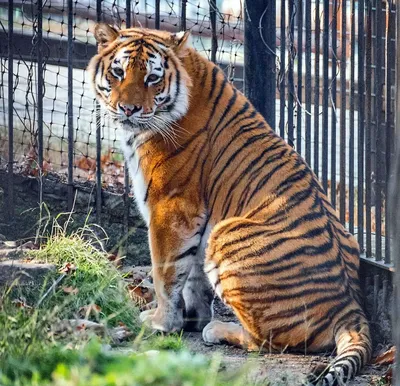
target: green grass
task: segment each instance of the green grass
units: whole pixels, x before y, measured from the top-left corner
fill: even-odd
[[[50,308],[63,303],[58,316],[65,319],[77,318],[79,310],[85,314],[85,310],[91,309],[93,312],[86,313],[85,318],[95,321],[100,321],[110,326],[115,326],[120,323],[125,325],[133,332],[139,332],[138,309],[130,297],[121,274],[117,269],[108,259],[108,255],[102,248],[102,242],[92,228],[86,224],[81,228],[68,233],[68,227],[71,220],[69,218],[64,226],[59,225],[60,216],[54,220],[51,233],[42,247],[31,254],[35,260],[55,264],[61,271],[67,264],[75,268],[73,272],[67,274],[56,291],[49,298],[44,301],[44,306]],[[69,296],[66,291],[72,292]]]
[[[112,385],[121,386],[151,385],[156,386],[206,386],[240,386],[245,385],[245,374],[234,373],[228,375],[220,372],[220,357],[215,356],[209,359],[201,355],[193,355],[184,350],[178,353],[165,351],[157,353],[137,353],[126,355],[104,352],[98,342],[92,341],[83,350],[67,350],[57,346],[45,352],[42,356],[23,361],[7,360],[7,366],[2,366],[3,370],[0,370],[0,383],[5,386],[61,385],[88,386]]]
[[[206,356],[188,353],[182,334],[165,334],[150,333],[140,326],[138,319],[138,309],[130,297],[122,276],[118,270],[108,259],[108,254],[102,249],[102,241],[92,227],[87,224],[81,228],[72,231],[70,214],[55,217],[48,234],[41,228],[42,246],[29,254],[33,260],[56,264],[57,270],[36,293],[20,294],[17,286],[12,286],[0,295],[0,386],[116,386],[157,385],[186,386],[243,386],[248,384],[245,371],[226,372],[222,370],[220,356]],[[132,339],[123,345],[131,351],[130,355],[110,350],[110,343],[115,344],[107,335],[96,336],[93,332],[77,331],[73,329],[58,331],[56,327],[65,319],[83,318],[100,323],[109,328],[123,324],[133,333]],[[63,269],[67,264],[70,268],[67,273]],[[87,311],[91,305],[95,312]],[[82,316],[82,309],[88,312]]]
[[[60,223],[63,216],[57,216],[53,223],[49,234],[40,237],[44,242],[39,250],[30,251],[29,257],[36,261],[54,263],[57,269],[48,279],[41,288],[20,287],[15,283],[0,294],[0,363],[9,356],[18,357],[41,355],[45,349],[61,341],[76,344],[84,344],[91,334],[76,333],[67,328],[57,328],[62,320],[75,319],[84,319],[100,323],[107,328],[121,325],[125,326],[135,337],[140,330],[139,313],[136,305],[131,299],[122,276],[115,266],[108,260],[108,255],[101,247],[101,241],[91,227],[87,225],[74,231],[68,231],[71,221],[70,215],[66,215],[67,219],[62,227]],[[103,334],[104,342],[112,341],[107,334]],[[67,273],[62,269],[67,266],[71,268]],[[58,285],[53,284],[58,280]]]
[[[140,341],[140,346],[142,350],[169,350],[177,352],[186,349],[186,345],[183,338],[183,333],[175,333],[171,334],[166,335],[162,334],[155,334],[151,336],[145,340]]]

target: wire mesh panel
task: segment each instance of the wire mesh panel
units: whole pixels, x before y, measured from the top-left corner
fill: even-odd
[[[89,60],[96,52],[95,40],[92,33],[95,22],[101,20],[125,29],[128,19],[131,26],[163,29],[176,32],[183,26],[192,31],[194,47],[209,58],[213,57],[239,89],[243,89],[243,29],[241,5],[222,3],[222,8],[210,7],[209,1],[96,1],[80,0],[71,2],[58,0],[46,1],[15,1],[12,8],[13,20],[13,74],[14,172],[36,176],[41,172],[56,172],[70,183],[74,181],[96,181],[96,158],[98,141],[101,145],[99,157],[101,169],[101,186],[122,191],[125,182],[123,157],[120,151],[120,131],[111,124],[104,112],[95,112],[99,107],[94,100],[85,68]],[[1,55],[0,164],[4,169],[8,162],[8,87],[7,74],[9,66],[8,57]],[[1,52],[8,53],[6,34],[9,30],[7,2],[3,1],[0,5],[0,21],[2,29]],[[181,17],[182,13],[186,17],[183,24]]]
[[[0,0],[0,53],[1,72],[0,101],[0,167],[35,176],[50,172],[58,173],[70,186],[70,197],[76,181],[94,181],[97,185],[97,213],[101,211],[101,188],[112,189],[128,197],[130,190],[120,146],[121,134],[95,101],[85,69],[89,60],[96,52],[93,28],[97,20],[123,28],[130,26],[161,29],[170,31],[191,30],[193,47],[218,64],[239,90],[244,90],[243,75],[245,66],[244,47],[244,2],[236,0],[73,0],[29,0],[13,1],[11,9],[5,0]],[[387,190],[394,135],[394,116],[395,6],[393,0],[278,0],[273,8],[276,40],[271,53],[276,57],[276,92],[270,117],[276,116],[276,131],[303,156],[319,178],[341,220],[352,233],[356,234],[364,255],[383,264],[390,263],[390,243],[388,223]],[[264,39],[262,28],[271,28],[268,7],[264,13],[246,22]],[[260,76],[269,77],[269,73],[258,70]],[[272,49],[261,40],[264,50]],[[246,6],[250,7],[257,2],[247,1]]]

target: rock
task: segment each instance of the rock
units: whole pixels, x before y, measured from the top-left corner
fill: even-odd
[[[17,279],[17,285],[20,287],[40,288],[48,275],[56,270],[55,264],[45,264],[29,263],[19,260],[7,260],[0,262],[0,288],[14,283]]]

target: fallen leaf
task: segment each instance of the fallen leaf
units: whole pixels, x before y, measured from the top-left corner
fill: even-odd
[[[77,331],[85,330],[86,329],[86,325],[84,324],[80,324],[82,325],[77,325],[76,328]]]
[[[79,291],[78,289],[71,286],[69,287],[64,287],[62,288],[64,292],[64,293],[76,295]]]
[[[101,307],[95,304],[89,304],[91,305],[84,306],[79,309],[79,311],[78,311],[80,316],[86,317],[91,316],[89,315],[93,313],[96,315],[101,312]]]
[[[77,269],[75,265],[71,263],[66,263],[59,271],[60,273],[64,273],[68,274],[73,272]]]
[[[26,303],[23,299],[16,299],[11,302],[16,306],[16,307],[21,308],[31,309],[32,307],[27,304]]]
[[[393,364],[395,360],[395,357],[396,351],[394,346],[392,346],[392,347],[377,356],[373,361],[374,364],[381,365],[386,365]]]

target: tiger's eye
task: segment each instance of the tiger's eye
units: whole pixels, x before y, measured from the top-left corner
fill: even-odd
[[[114,74],[119,77],[123,77],[124,73],[123,69],[118,67],[114,69]]]
[[[150,74],[147,78],[147,82],[154,82],[158,80],[159,78],[158,76],[154,74]]]

